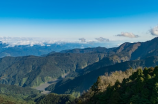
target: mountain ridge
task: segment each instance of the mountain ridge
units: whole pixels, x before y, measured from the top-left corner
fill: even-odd
[[[107,67],[111,65],[117,66],[118,64],[116,63],[121,63],[131,61],[131,63],[135,63],[138,66],[135,62],[131,60],[135,59],[139,64],[144,58],[144,60],[148,57],[150,57],[156,55],[158,51],[156,51],[155,46],[157,49],[158,45],[158,40],[157,42],[158,38],[153,38],[155,39],[146,42],[128,43],[129,42],[124,43],[118,47],[116,47],[108,49],[103,47],[91,48],[81,49],[65,50],[61,52],[55,52],[48,54],[44,56],[35,56],[29,55],[31,56],[10,57],[5,57],[0,59],[0,76],[4,77],[0,82],[0,83],[5,84],[16,85],[26,87],[35,87],[47,82],[57,79],[61,78],[63,75],[68,74],[64,80],[69,82],[75,78],[81,77],[87,75],[92,72],[96,74],[101,75],[97,71],[103,68]],[[135,55],[137,52],[137,54],[141,53],[140,58]],[[148,47],[150,48],[148,50],[145,46],[149,43],[150,43]],[[58,85],[63,84],[60,82],[56,84]],[[62,92],[65,94],[66,90]],[[154,58],[152,59],[150,60],[154,60]],[[148,62],[152,64],[154,63]],[[79,92],[83,92],[81,91],[79,90]],[[54,89],[54,86],[53,88],[50,89]],[[143,47],[144,51],[142,49]],[[88,88],[87,86],[86,89]]]
[[[45,89],[51,91],[52,91],[52,92],[60,94],[64,93],[71,94],[75,92],[82,93],[85,89],[85,91],[88,90],[93,83],[96,82],[98,76],[104,75],[105,73],[109,73],[115,71],[120,71],[118,70],[125,71],[127,69],[131,68],[131,67],[135,69],[138,67],[153,67],[158,65],[158,56],[152,56],[150,57],[149,57],[144,60],[139,60],[129,61],[121,63],[117,63],[117,64],[104,67],[102,67],[96,70],[94,70],[88,73],[82,75],[73,79],[74,80],[68,81],[69,82],[63,84],[58,83],[58,84],[54,86],[50,86]]]

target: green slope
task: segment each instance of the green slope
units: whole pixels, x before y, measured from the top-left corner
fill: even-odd
[[[0,100],[2,100],[1,103],[2,104],[2,102],[9,102],[5,104],[9,104],[11,103],[15,104],[35,104],[34,100],[41,96],[40,92],[36,90],[31,88],[21,87],[13,85],[10,85],[0,84]]]
[[[105,57],[105,54],[101,53],[90,53],[92,54],[87,53],[83,54],[77,53],[57,53],[44,57],[31,56],[19,57],[7,57],[0,59],[0,76],[3,77],[4,77],[0,82],[0,83],[5,84],[15,85],[22,86],[31,86],[31,87],[40,85],[42,83],[56,79],[62,77],[62,75],[67,74],[71,72],[79,71],[87,66],[99,61],[100,60],[104,57]]]
[[[52,85],[46,88],[46,90],[49,90],[55,93],[63,94],[64,93],[72,94],[77,93],[82,93],[84,91],[88,90],[93,84],[96,80],[98,76],[103,75],[108,72],[109,73],[113,72],[114,71],[121,70],[123,71],[127,69],[133,67],[131,68],[136,68],[140,66],[143,67],[147,67],[154,66],[158,65],[158,56],[152,56],[154,57],[149,57],[144,60],[139,60],[131,61],[120,63],[113,65],[100,68],[96,70],[94,70],[81,76],[77,77],[73,79],[70,79],[66,81],[60,82],[55,85]]]

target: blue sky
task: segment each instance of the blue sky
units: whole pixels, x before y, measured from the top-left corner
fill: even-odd
[[[158,6],[157,8],[158,0],[0,0],[0,37],[41,37],[54,39],[59,40],[78,40],[79,38],[83,38],[92,41],[97,39],[95,38],[105,38],[111,41],[116,41],[123,42],[127,41],[131,42],[144,41],[151,39],[158,35],[157,33],[158,19]]]

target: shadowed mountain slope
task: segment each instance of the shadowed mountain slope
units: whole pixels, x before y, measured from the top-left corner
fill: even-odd
[[[149,41],[145,42],[141,42],[140,45],[136,51],[132,53],[131,58],[131,60],[140,59],[141,59],[147,56],[153,55],[157,55],[158,54],[156,50],[158,49],[158,37],[155,38]]]
[[[131,68],[144,67],[149,67],[158,65],[158,56],[152,56],[154,57],[149,57],[143,60],[128,61],[126,62],[120,63],[113,65],[100,68],[96,70],[94,70],[81,76],[77,77],[74,79],[72,79],[66,82],[67,81],[63,82],[62,81],[56,84],[57,85],[52,85],[46,88],[46,90],[51,90],[52,92],[61,94],[66,93],[82,93],[84,91],[88,90],[93,83],[96,82],[98,76],[104,75],[106,73],[110,73],[114,71],[119,71],[119,70],[123,71],[127,69],[133,67]]]

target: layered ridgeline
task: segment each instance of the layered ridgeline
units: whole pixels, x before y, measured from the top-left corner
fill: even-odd
[[[80,97],[74,101],[75,102],[71,104],[121,104],[157,104],[158,102],[157,95],[158,97],[158,67],[152,68],[154,67],[149,67],[151,68],[144,68],[144,70],[140,69],[140,68],[136,70],[131,69],[124,72],[120,71],[113,72],[110,76],[100,76],[90,89]]]
[[[130,61],[119,63],[117,64],[104,67],[102,67],[96,70],[95,69],[87,73],[85,73],[82,75],[72,79],[64,79],[61,81],[46,88],[46,90],[48,90],[55,93],[61,94],[65,93],[66,94],[73,94],[74,96],[78,96],[85,91],[87,91],[91,86],[92,85],[96,82],[98,76],[104,75],[106,73],[110,73],[118,70],[125,71],[127,69],[133,67],[131,68],[144,67],[149,67],[158,65],[158,56],[153,56],[146,58],[146,59]],[[93,68],[92,66],[91,68]]]
[[[114,48],[110,49],[102,48],[101,47],[90,49],[92,48],[85,49],[81,49],[87,51],[82,53],[81,52],[77,53],[76,52],[72,53],[67,52],[55,53],[51,53],[46,56],[42,57],[33,56],[15,57],[9,57],[1,58],[0,61],[0,77],[4,77],[0,82],[0,83],[4,84],[8,84],[21,86],[25,87],[26,86],[34,87],[46,82],[56,80],[54,79],[59,79],[66,76],[70,77],[74,77],[79,76],[86,72],[86,73],[93,70],[104,66],[113,65],[113,64],[122,62],[127,61],[130,59],[131,50],[127,51],[131,48],[133,52],[136,48],[135,49],[135,45],[139,46],[136,44],[129,44],[127,48],[123,50],[121,50],[122,46],[118,48]],[[94,65],[90,67],[93,67],[93,69],[89,68],[89,66],[89,65]],[[80,69],[84,69],[85,70],[80,70]],[[98,63],[95,62],[99,62],[99,65]],[[97,64],[94,64],[92,63],[96,63]],[[88,67],[85,69],[83,68]],[[104,51],[106,50],[108,50],[108,51]]]
[[[155,39],[146,42],[132,43],[125,43],[121,45],[118,47],[109,49],[97,48],[96,49],[98,50],[90,49],[78,49],[62,51],[62,52],[69,53],[84,53],[89,52],[93,53],[93,51],[96,52],[104,52],[108,55],[107,56],[98,62],[95,63],[84,68],[83,70],[78,77],[74,78],[66,78],[59,82],[55,84],[53,84],[46,88],[46,90],[48,90],[52,92],[59,93],[64,94],[62,93],[75,94],[75,96],[77,96],[85,90],[89,89],[90,87],[96,80],[99,75],[102,75],[107,72],[111,72],[117,70],[125,70],[131,67],[136,68],[140,66],[143,67],[148,66],[146,67],[154,66],[158,65],[157,61],[158,43],[158,38],[153,38]],[[108,61],[109,63],[110,61],[112,66],[109,66],[110,64],[107,65]],[[137,59],[136,61],[132,61],[133,59]],[[115,64],[117,63],[122,63],[120,64]],[[148,48],[145,47],[147,46]],[[149,57],[152,56],[154,57]]]
[[[158,37],[157,37],[153,39],[145,42],[127,43],[129,42],[124,43],[118,47],[112,48],[101,48],[103,47],[93,48],[79,49],[65,50],[60,52],[65,53],[91,53],[89,52],[93,53],[94,52],[99,53],[103,53],[103,52],[108,54],[108,56],[116,56],[117,59],[117,56],[123,56],[123,55],[127,57],[123,57],[129,59],[129,60],[142,59],[143,59],[149,56],[153,56],[156,55],[157,57],[158,53],[157,54],[158,50]]]
[[[137,44],[130,44],[126,46],[121,46],[117,48],[108,49],[99,47],[95,48],[80,49],[79,48],[80,52],[72,52],[67,51],[59,53],[54,53],[54,52],[42,57],[33,56],[15,57],[5,57],[0,59],[0,77],[4,77],[0,82],[0,83],[4,84],[8,84],[21,86],[25,87],[26,86],[34,87],[46,82],[56,80],[54,79],[59,79],[66,76],[70,77],[74,77],[79,76],[86,72],[86,73],[95,69],[105,66],[112,65],[116,63],[118,63],[130,60],[130,54],[140,45],[136,43]],[[94,63],[97,63],[89,67],[93,67],[93,69],[89,68],[87,68]],[[126,49],[122,49],[122,47],[126,47]],[[80,69],[84,69],[85,70],[80,70]],[[132,49],[132,51],[130,50],[128,49]],[[98,63],[95,62],[99,62],[99,65]],[[86,69],[83,68],[87,67]],[[82,50],[83,52],[80,51]]]
[[[52,54],[45,57],[30,56],[20,57],[9,57],[1,58],[0,61],[0,75],[2,78],[2,80],[0,80],[0,83],[5,84],[16,85],[26,87],[24,86],[28,86],[32,87],[40,85],[40,84],[48,81],[52,81],[54,80],[62,77],[69,74],[71,72],[79,71],[86,67],[87,66],[99,61],[100,60],[104,57],[105,57],[105,54],[103,53],[93,53],[91,54],[87,53],[83,54],[73,53],[54,53],[56,54]]]
[[[83,47],[89,47],[93,46],[89,44],[73,43],[54,43],[52,44],[42,43],[42,45],[23,45],[7,44],[0,41],[0,58],[7,56],[13,56],[15,57],[20,56],[24,56],[33,55],[38,56],[45,55],[53,51],[53,52],[57,52],[68,49],[71,49]]]
[[[79,49],[67,50],[57,53],[52,52],[42,57],[33,56],[15,57],[5,57],[0,59],[0,76],[1,78],[0,83],[4,84],[15,85],[26,87],[26,86],[33,87],[38,86],[43,83],[47,82],[51,82],[57,79],[60,79],[65,78],[56,84],[51,85],[46,89],[53,92],[65,94],[64,93],[72,94],[73,92],[81,93],[85,90],[89,89],[90,87],[96,80],[99,75],[103,75],[104,73],[113,71],[118,70],[124,70],[130,68],[128,67],[132,67],[134,68],[140,66],[152,66],[157,65],[157,57],[151,57],[150,61],[149,61],[144,58],[151,56],[157,55],[158,43],[157,45],[158,39],[158,38],[153,39],[153,40],[141,43],[142,42],[136,43],[125,43],[118,47],[109,49],[100,47],[94,48]],[[129,62],[125,62],[133,59],[143,59],[141,60],[133,61]],[[137,57],[137,54],[141,54],[139,55]],[[121,63],[121,64],[117,64],[117,63]],[[144,47],[147,46],[148,48]],[[77,94],[74,95],[77,96]],[[114,66],[109,66],[112,65]]]

